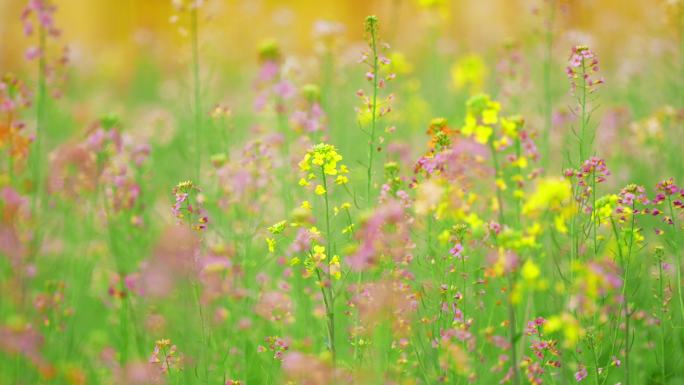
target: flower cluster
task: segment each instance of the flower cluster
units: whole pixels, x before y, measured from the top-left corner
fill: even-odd
[[[676,216],[684,212],[684,205],[683,201],[684,197],[684,189],[680,189],[674,182],[673,178],[669,178],[669,179],[659,182],[656,187],[658,192],[656,196],[653,200],[653,204],[660,204],[667,201],[668,207],[668,215],[664,216],[663,221],[664,222],[670,225],[675,225]],[[657,213],[660,213],[659,209]],[[654,215],[658,215],[655,212]]]
[[[169,373],[174,369],[180,369],[182,359],[175,344],[174,346],[169,339],[161,339],[156,341],[153,351],[150,357],[149,362],[152,364],[158,365],[161,373]]]
[[[31,107],[31,94],[27,86],[16,76],[12,74],[5,74],[0,81],[0,118],[0,148],[7,146],[11,157],[17,159],[24,159],[27,157],[29,146],[31,139],[24,129],[25,125],[20,119],[23,110]]]
[[[302,177],[299,182],[300,186],[309,186],[312,180],[316,180],[320,178],[322,184],[316,184],[314,191],[317,195],[325,195],[328,191],[327,176],[335,177],[335,184],[340,185],[346,185],[349,181],[346,175],[349,171],[347,167],[343,164],[337,164],[343,159],[334,146],[326,143],[320,143],[310,148],[299,163],[299,170],[306,173],[306,177]]]
[[[61,31],[54,25],[54,14],[57,8],[57,7],[48,0],[29,0],[22,13],[21,18],[25,35],[30,36],[34,33],[36,24],[48,35],[55,38],[61,36]],[[37,48],[33,48],[27,51],[27,56],[33,56],[28,53],[37,50]],[[32,20],[32,16],[35,16],[36,21]],[[38,54],[43,54],[40,52],[35,52]]]
[[[261,65],[258,76],[255,82],[255,87],[258,94],[254,103],[254,107],[256,111],[262,111],[270,104],[277,115],[285,117],[287,108],[285,102],[296,95],[296,88],[283,74],[284,70],[282,54],[279,46],[275,40],[267,40],[261,43],[258,54]]]
[[[257,349],[258,352],[263,352],[267,350],[267,349],[273,352],[273,357],[275,360],[282,361],[285,354],[289,349],[291,343],[288,338],[284,338],[277,336],[268,336],[265,340],[267,347],[260,345]]]
[[[619,221],[622,223],[627,221],[628,217],[632,215],[651,214],[657,215],[660,213],[657,209],[653,211],[647,206],[650,205],[650,201],[645,192],[645,188],[642,186],[631,184],[621,190],[617,196],[615,212],[619,217]]]
[[[62,86],[66,79],[66,73],[64,69],[69,62],[69,49],[65,45],[58,56],[51,60],[49,60],[47,51],[48,47],[47,40],[60,38],[61,30],[56,27],[54,21],[54,14],[57,8],[50,0],[29,0],[20,17],[24,27],[24,34],[29,37],[35,34],[36,25],[38,29],[38,45],[32,45],[26,50],[25,54],[26,60],[31,60],[38,59],[42,60],[41,68],[42,74],[45,78],[47,84],[51,85],[52,95],[56,98],[60,97],[62,92]]]
[[[468,54],[457,61],[451,68],[451,76],[454,87],[459,90],[462,89],[467,89],[470,94],[474,94],[482,91],[487,76],[489,71],[482,57],[476,54]]]
[[[460,132],[467,137],[473,137],[479,143],[484,144],[488,144],[494,132],[493,126],[499,122],[499,113],[501,106],[498,102],[492,101],[488,94],[480,94],[470,98],[467,103],[467,111],[464,125]]]
[[[575,93],[578,87],[589,93],[595,92],[599,85],[605,83],[602,77],[597,79],[593,77],[599,72],[599,62],[596,54],[584,45],[578,45],[573,47],[569,60],[569,64],[566,68],[566,73],[571,82],[572,91]]]
[[[531,339],[530,346],[533,356],[527,356],[523,358],[522,363],[526,376],[530,384],[541,385],[545,382],[542,381],[547,369],[561,368],[560,355],[557,340],[545,338],[543,331],[544,325],[547,321],[542,317],[538,317],[532,321],[528,322],[525,329],[525,335]]]
[[[313,84],[306,84],[301,89],[302,99],[300,103],[301,107],[293,112],[290,116],[290,121],[292,128],[296,131],[312,134],[326,131],[326,115],[321,106],[320,101],[320,91],[319,87]]]
[[[357,95],[362,101],[361,106],[357,108],[357,118],[363,128],[369,125],[374,125],[376,120],[391,112],[394,99],[394,95],[390,94],[378,101],[379,90],[386,88],[386,83],[395,79],[397,75],[392,71],[391,61],[388,57],[382,54],[382,51],[389,49],[389,45],[380,42],[378,37],[379,29],[379,24],[377,16],[367,16],[365,23],[365,30],[369,47],[368,51],[363,53],[358,62],[368,65],[369,69],[365,74],[365,78],[373,84],[373,89],[369,95],[363,90],[358,90]],[[394,129],[389,127],[385,130],[389,132]]]
[[[304,277],[308,278],[314,276],[317,271],[323,271],[329,276],[336,280],[341,279],[342,275],[340,261],[340,257],[337,255],[333,255],[328,261],[328,257],[325,246],[314,244],[304,260],[303,264],[305,269]],[[299,264],[300,260],[296,257],[290,261],[291,265],[295,265]]]
[[[564,172],[565,177],[571,179],[577,186],[577,190],[575,194],[575,198],[579,203],[584,205],[584,210],[589,214],[593,209],[592,205],[589,201],[595,192],[596,185],[605,182],[607,178],[611,174],[604,159],[597,157],[592,157],[584,162],[577,170],[569,169]]]
[[[179,223],[186,223],[193,229],[199,231],[206,230],[208,221],[208,217],[203,207],[204,197],[201,193],[201,189],[191,181],[185,181],[178,184],[171,190],[175,197],[175,201],[172,207],[172,214],[178,219]]]
[[[218,200],[220,207],[227,210],[238,207],[251,213],[257,213],[271,197],[269,187],[274,181],[275,176],[273,172],[277,148],[283,140],[278,136],[273,135],[262,138],[258,138],[245,143],[242,148],[233,149],[231,158],[224,153],[218,153],[212,156],[212,162],[214,167],[220,193]]]
[[[401,265],[409,263],[413,258],[412,250],[414,246],[410,238],[408,225],[410,221],[402,204],[397,201],[389,201],[376,209],[373,213],[362,225],[356,235],[360,242],[359,248],[345,260],[354,271],[361,271],[378,266],[382,262],[390,261]]]

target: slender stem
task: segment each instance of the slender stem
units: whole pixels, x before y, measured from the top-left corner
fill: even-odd
[[[511,274],[508,274],[509,292],[508,306],[509,326],[509,339],[511,347],[511,356],[512,360],[511,367],[513,371],[513,384],[516,385],[520,384],[516,346],[516,332],[515,307],[510,297],[512,295],[513,285],[513,280]],[[495,186],[497,193],[498,214],[500,223],[503,226],[505,217],[504,212],[502,191],[501,190],[496,183],[496,181],[500,173],[500,168],[497,153],[492,140],[490,137],[489,144],[490,150],[492,157],[492,161],[495,172]]]
[[[593,229],[593,245],[594,257],[597,257],[598,251],[598,243],[597,230],[600,225],[600,219],[596,210],[596,172],[595,167],[592,173],[592,205],[593,219],[591,224]]]
[[[515,205],[515,215],[516,225],[521,226],[521,198],[514,195]],[[520,160],[522,156],[521,142],[519,137],[515,139],[516,160]],[[518,168],[518,172],[522,172],[520,168]]]
[[[624,300],[625,302],[625,309],[624,307],[625,315],[625,329],[624,333],[625,345],[625,370],[624,375],[625,385],[629,385],[630,375],[629,363],[630,345],[630,320],[631,316],[629,307],[627,290],[625,290]],[[625,272],[625,280],[624,284],[626,288],[627,280],[627,272]]]
[[[465,257],[461,255],[462,274],[463,286],[462,297],[463,303],[462,308],[463,323],[467,328],[467,294],[466,296],[467,288],[467,279],[468,275],[466,270]]]
[[[202,113],[201,100],[201,95],[199,71],[198,32],[198,10],[197,6],[192,6],[190,15],[191,23],[192,64],[194,97],[194,134],[195,180],[200,184],[201,159],[200,140],[201,136],[202,124],[201,111]]]
[[[579,156],[578,163],[581,163],[586,157],[586,147],[585,140],[587,124],[587,120],[588,120],[586,111],[587,103],[587,82],[585,77],[586,73],[586,65],[585,60],[583,57],[581,63],[582,68],[580,105],[581,111],[581,115],[579,145]]]
[[[614,329],[611,345],[611,352],[615,351],[615,346],[617,339],[619,329],[619,325],[621,321],[622,314],[622,310],[624,305],[624,300],[619,304],[619,308],[616,314],[616,326]],[[611,216],[610,220],[617,247],[618,260],[619,260],[621,265],[624,259],[622,251],[622,247],[619,242],[621,242],[617,226],[613,218]]]
[[[516,343],[517,342],[516,335],[517,330],[516,323],[515,307],[510,296],[512,295],[513,287],[513,280],[510,274],[508,275],[509,285],[508,311],[509,323],[509,342],[511,346],[511,366],[513,373],[513,377],[512,381],[513,385],[519,385],[520,383],[519,373],[518,366]]]
[[[623,297],[625,316],[625,329],[624,333],[625,345],[625,360],[624,364],[625,368],[624,377],[624,385],[629,385],[630,381],[630,369],[629,365],[630,343],[630,322],[631,316],[629,306],[629,297],[628,282],[629,268],[633,246],[634,240],[634,233],[636,221],[634,212],[635,206],[633,202],[632,207],[631,217],[630,236],[628,250],[626,258],[622,261],[624,274],[623,285]]]
[[[37,254],[40,247],[40,240],[43,227],[39,225],[40,221],[36,218],[42,210],[38,207],[42,202],[44,193],[43,188],[42,166],[43,160],[43,144],[45,133],[46,91],[46,32],[42,24],[39,24],[39,48],[40,52],[38,64],[38,92],[36,104],[36,124],[35,149],[32,158],[32,171],[34,179],[34,193],[32,197],[32,213],[36,222],[36,231],[33,241],[33,255]]]
[[[666,354],[665,320],[665,306],[664,286],[663,263],[662,255],[663,253],[662,249],[656,251],[657,257],[659,280],[659,299],[660,303],[658,304],[660,316],[661,358],[660,366],[661,372],[661,384],[666,385]]]
[[[495,186],[497,193],[497,200],[499,221],[502,226],[504,223],[504,214],[503,199],[502,192],[497,183],[497,179],[500,174],[500,168],[497,153],[494,147],[493,141],[494,140],[490,139],[489,144],[492,157],[492,161],[495,172]]]
[[[591,347],[593,358],[594,363],[595,381],[595,385],[599,385],[599,374],[600,376],[598,358],[596,352],[596,343],[592,339],[591,343]]]
[[[680,309],[682,320],[684,320],[684,296],[682,290],[682,282],[681,271],[682,267],[681,254],[679,247],[679,231],[672,202],[671,196],[668,195],[668,202],[670,217],[672,221],[672,225],[674,229],[674,243],[673,247],[677,262],[676,276],[677,280],[676,285],[677,286]]]
[[[375,135],[377,115],[378,78],[379,77],[378,68],[378,60],[376,34],[376,28],[371,28],[370,31],[372,56],[373,64],[372,63],[373,71],[373,92],[371,110],[371,126],[368,153],[367,184],[367,198],[370,203],[371,197],[373,160],[375,149]]]
[[[104,208],[107,226],[106,226],[108,235],[109,247],[115,263],[117,272],[119,276],[119,285],[121,293],[125,295],[126,291],[125,278],[126,274],[120,256],[119,249],[114,232],[116,225],[112,219],[112,215],[109,204],[102,188],[98,188],[98,193],[101,197]],[[128,310],[127,297],[120,298],[121,304],[119,311],[119,322],[121,338],[120,364],[123,366],[128,360]]]
[[[333,255],[331,247],[331,240],[330,217],[328,190],[326,175],[323,166],[321,166],[321,175],[323,182],[325,207],[326,229],[326,251],[328,255],[327,261],[328,263],[327,280],[329,301],[326,302],[328,322],[330,348],[333,358],[333,364],[336,360],[335,333],[335,312],[334,303],[335,299],[332,282],[331,265]]]
[[[199,286],[197,281],[194,276],[191,283],[193,290],[193,297],[195,301],[197,307],[198,313],[200,320],[202,340],[201,342],[200,357],[203,362],[204,378],[206,382],[209,382],[208,371],[207,356],[206,352],[207,346],[207,332],[206,328],[204,312],[200,296],[200,291]]]

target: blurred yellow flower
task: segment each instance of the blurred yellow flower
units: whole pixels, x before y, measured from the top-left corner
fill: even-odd
[[[523,265],[521,270],[521,274],[522,278],[526,281],[532,281],[536,280],[539,276],[541,272],[540,268],[529,258]]]
[[[457,90],[467,89],[469,93],[474,94],[482,91],[488,70],[482,57],[476,54],[468,54],[457,61],[451,68],[451,73],[453,84]]]

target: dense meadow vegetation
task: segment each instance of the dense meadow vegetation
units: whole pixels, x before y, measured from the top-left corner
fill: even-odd
[[[683,1],[644,2],[643,7],[660,7],[666,32],[659,50],[639,46],[643,60],[629,68],[618,54],[605,69],[602,55],[579,33],[566,47],[562,20],[572,17],[573,1],[539,0],[535,5],[531,32],[479,53],[444,47],[438,27],[444,7],[458,7],[458,2],[424,0],[406,3],[434,22],[412,48],[396,49],[402,27],[389,17],[367,16],[350,25],[322,20],[312,24],[314,45],[301,54],[290,53],[278,39],[267,39],[245,54],[248,63],[208,73],[212,56],[203,46],[203,26],[215,0],[174,0],[167,27],[182,36],[176,47],[188,71],[162,71],[164,57],[128,62],[136,70],[121,108],[107,109],[109,83],[81,76],[59,23],[59,0],[29,0],[13,18],[23,24],[25,57],[16,68],[2,69],[0,88],[0,385],[67,384],[365,385],[472,384],[684,384],[684,187],[684,37]],[[344,37],[352,28],[364,40],[350,43]]]

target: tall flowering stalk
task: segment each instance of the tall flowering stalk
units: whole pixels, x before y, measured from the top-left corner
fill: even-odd
[[[499,222],[497,226],[505,226],[507,220],[504,209],[503,191],[506,187],[503,169],[499,158],[503,150],[511,146],[513,142],[519,139],[519,130],[522,125],[522,118],[499,118],[499,112],[502,106],[497,102],[492,100],[488,95],[481,94],[472,97],[468,100],[465,124],[461,131],[464,135],[473,137],[475,141],[489,147],[492,164],[496,191],[496,205]],[[517,354],[518,329],[516,323],[516,310],[514,300],[514,294],[516,278],[515,269],[511,268],[504,271],[507,280],[508,304],[508,328],[511,359],[511,370],[510,374],[513,384],[520,384],[519,364]],[[507,266],[513,266],[517,264],[517,258],[512,252],[504,252],[503,245],[499,244],[499,260],[505,260]],[[527,162],[521,156],[517,148],[517,153],[512,160],[519,168],[521,161]]]
[[[366,20],[365,29],[368,34],[372,57],[371,56],[372,64],[372,77],[373,91],[371,105],[371,125],[368,156],[367,183],[367,196],[370,201],[370,192],[372,184],[372,169],[375,140],[375,132],[377,116],[378,73],[378,59],[377,44],[378,20],[376,16],[369,16]]]
[[[467,136],[472,136],[476,142],[488,146],[495,174],[497,210],[499,222],[502,226],[505,222],[503,193],[504,185],[502,169],[499,157],[499,151],[502,144],[494,134],[495,125],[499,124],[499,113],[501,106],[498,102],[494,101],[487,95],[483,94],[479,94],[470,98],[467,103],[467,110],[465,124],[461,132]]]
[[[68,50],[64,48],[64,54],[53,62],[49,62],[47,54],[49,39],[56,39],[61,35],[61,31],[54,25],[54,15],[56,8],[49,0],[30,0],[20,16],[24,26],[24,32],[26,36],[33,36],[37,26],[37,46],[32,46],[28,48],[25,54],[27,60],[37,59],[37,79],[35,103],[36,130],[33,149],[30,158],[30,168],[33,176],[34,192],[32,199],[32,210],[35,215],[39,210],[38,205],[42,203],[44,192],[43,170],[44,146],[43,142],[45,138],[46,124],[46,108],[48,92],[48,82],[55,83],[58,79],[58,68],[67,64],[68,60],[67,54]],[[40,225],[37,232],[34,236],[34,253],[39,246],[40,238]],[[60,96],[59,88],[55,87],[53,91],[53,96]]]
[[[676,257],[676,275],[680,312],[682,321],[684,321],[684,294],[682,286],[682,257],[680,249],[681,225],[678,219],[684,209],[684,204],[682,201],[684,197],[684,189],[681,189],[677,186],[672,178],[671,178],[658,183],[656,187],[658,193],[654,201],[655,204],[667,203],[667,216],[662,220],[668,225],[672,227],[672,248]]]
[[[172,214],[178,219],[179,223],[185,223],[194,230],[199,231],[207,230],[208,217],[203,207],[203,202],[204,198],[201,194],[201,189],[191,181],[184,181],[175,186],[172,191],[175,197],[175,201],[172,207]]]
[[[655,262],[657,263],[658,275],[658,289],[656,297],[658,300],[657,304],[659,320],[660,344],[660,365],[661,383],[666,384],[666,330],[665,317],[667,310],[667,305],[669,301],[665,295],[665,287],[664,264],[665,266],[664,249],[661,247],[656,247],[654,254],[655,254]]]
[[[204,197],[199,186],[190,181],[184,181],[175,186],[172,191],[175,201],[172,207],[172,213],[178,220],[178,224],[185,224],[195,231],[200,233],[206,231],[209,220],[204,207]],[[191,283],[193,290],[194,298],[201,326],[201,335],[200,358],[204,365],[204,378],[208,379],[208,368],[206,351],[208,344],[208,333],[205,317],[205,312],[200,297],[200,291],[198,279],[192,276]]]
[[[583,185],[579,183],[575,185],[575,195],[581,207],[584,202],[585,211],[593,215],[593,211],[596,205],[596,183],[601,180],[597,177],[595,164],[600,158],[593,157],[582,164],[583,160],[587,159],[592,152],[593,134],[587,139],[591,116],[593,112],[590,105],[591,99],[598,88],[604,82],[603,78],[596,78],[599,69],[597,56],[586,45],[577,45],[572,48],[571,54],[565,71],[570,81],[571,93],[576,99],[577,106],[572,110],[579,120],[579,128],[573,128],[573,132],[578,144],[578,157],[574,162],[579,166],[577,175],[581,182],[591,177],[589,184]],[[580,254],[581,237],[584,232],[579,229],[580,225],[578,215],[574,215],[571,221],[570,235],[571,241],[570,262],[571,266]],[[598,250],[597,221],[590,221],[589,226],[593,227],[593,249],[595,257]],[[572,282],[574,273],[571,268],[570,281]],[[584,172],[589,166],[589,173]],[[566,172],[567,177],[573,174]]]
[[[332,255],[332,232],[330,218],[331,212],[329,198],[330,189],[333,184],[344,185],[348,183],[348,179],[345,175],[348,171],[346,166],[338,163],[343,159],[334,146],[326,143],[320,143],[309,149],[299,164],[300,171],[307,173],[305,177],[300,180],[300,186],[310,186],[312,181],[317,181],[313,193],[324,198],[325,224],[325,238],[326,246],[314,245],[305,263],[309,271],[313,270],[317,276],[323,297],[326,311],[328,338],[328,346],[335,362],[337,354],[335,339],[335,305],[336,295],[333,280],[340,278],[340,264],[339,257]]]
[[[391,111],[391,103],[393,99],[393,95],[387,96],[383,101],[379,101],[379,90],[385,87],[386,82],[395,78],[394,73],[384,74],[381,67],[390,64],[390,60],[381,54],[381,49],[387,45],[381,46],[378,36],[379,30],[378,18],[375,16],[368,16],[365,21],[365,30],[369,47],[369,52],[363,54],[361,62],[365,63],[371,68],[366,74],[366,79],[372,83],[372,91],[370,96],[366,96],[362,89],[356,93],[363,100],[363,106],[358,109],[358,118],[362,130],[369,138],[368,144],[367,185],[367,198],[370,202],[372,186],[374,155],[376,151],[380,151],[380,148],[376,148],[376,143],[378,139],[377,123],[378,119]]]
[[[599,85],[604,83],[603,77],[595,78],[599,70],[599,63],[598,58],[594,52],[584,45],[573,46],[569,60],[569,64],[566,68],[566,73],[571,83],[571,92],[576,97],[578,105],[576,113],[580,121],[579,132],[575,131],[575,135],[578,141],[579,150],[578,153],[578,161],[585,159],[590,155],[593,138],[593,134],[589,140],[587,138],[590,120],[593,110],[590,105],[592,95],[597,91]]]
[[[616,211],[618,218],[617,223],[613,218],[611,221],[617,243],[619,263],[623,271],[622,296],[623,297],[625,322],[624,335],[624,348],[625,352],[624,367],[624,384],[629,385],[630,381],[630,368],[631,332],[630,325],[633,312],[630,311],[629,273],[633,250],[640,236],[636,227],[636,218],[642,210],[637,208],[637,204],[648,204],[649,200],[645,196],[643,187],[634,185],[629,185],[622,190],[619,194]],[[622,232],[618,231],[619,223],[623,228]]]
[[[110,294],[120,301],[119,317],[122,345],[120,355],[120,364],[124,364],[128,361],[129,318],[135,316],[131,294],[131,278],[126,269],[125,254],[115,234],[121,231],[127,235],[131,224],[136,227],[142,227],[140,195],[141,191],[137,175],[141,170],[149,149],[145,146],[131,146],[121,133],[117,117],[111,115],[104,117],[92,127],[83,147],[93,154],[97,164],[98,190],[104,209],[110,251],[116,264],[118,289],[114,284],[110,287]],[[142,348],[141,337],[134,322],[132,327],[138,348]]]
[[[602,218],[597,211],[597,185],[606,181],[607,177],[611,174],[604,160],[598,157],[592,157],[587,160],[576,170],[569,169],[565,171],[565,176],[571,179],[575,187],[575,199],[581,212],[591,215],[592,220],[588,224],[593,241],[593,254],[596,258],[598,251],[598,229],[601,224]],[[579,255],[579,246],[580,239],[576,238],[574,242],[573,255]],[[573,228],[578,225],[576,219],[573,217]]]

